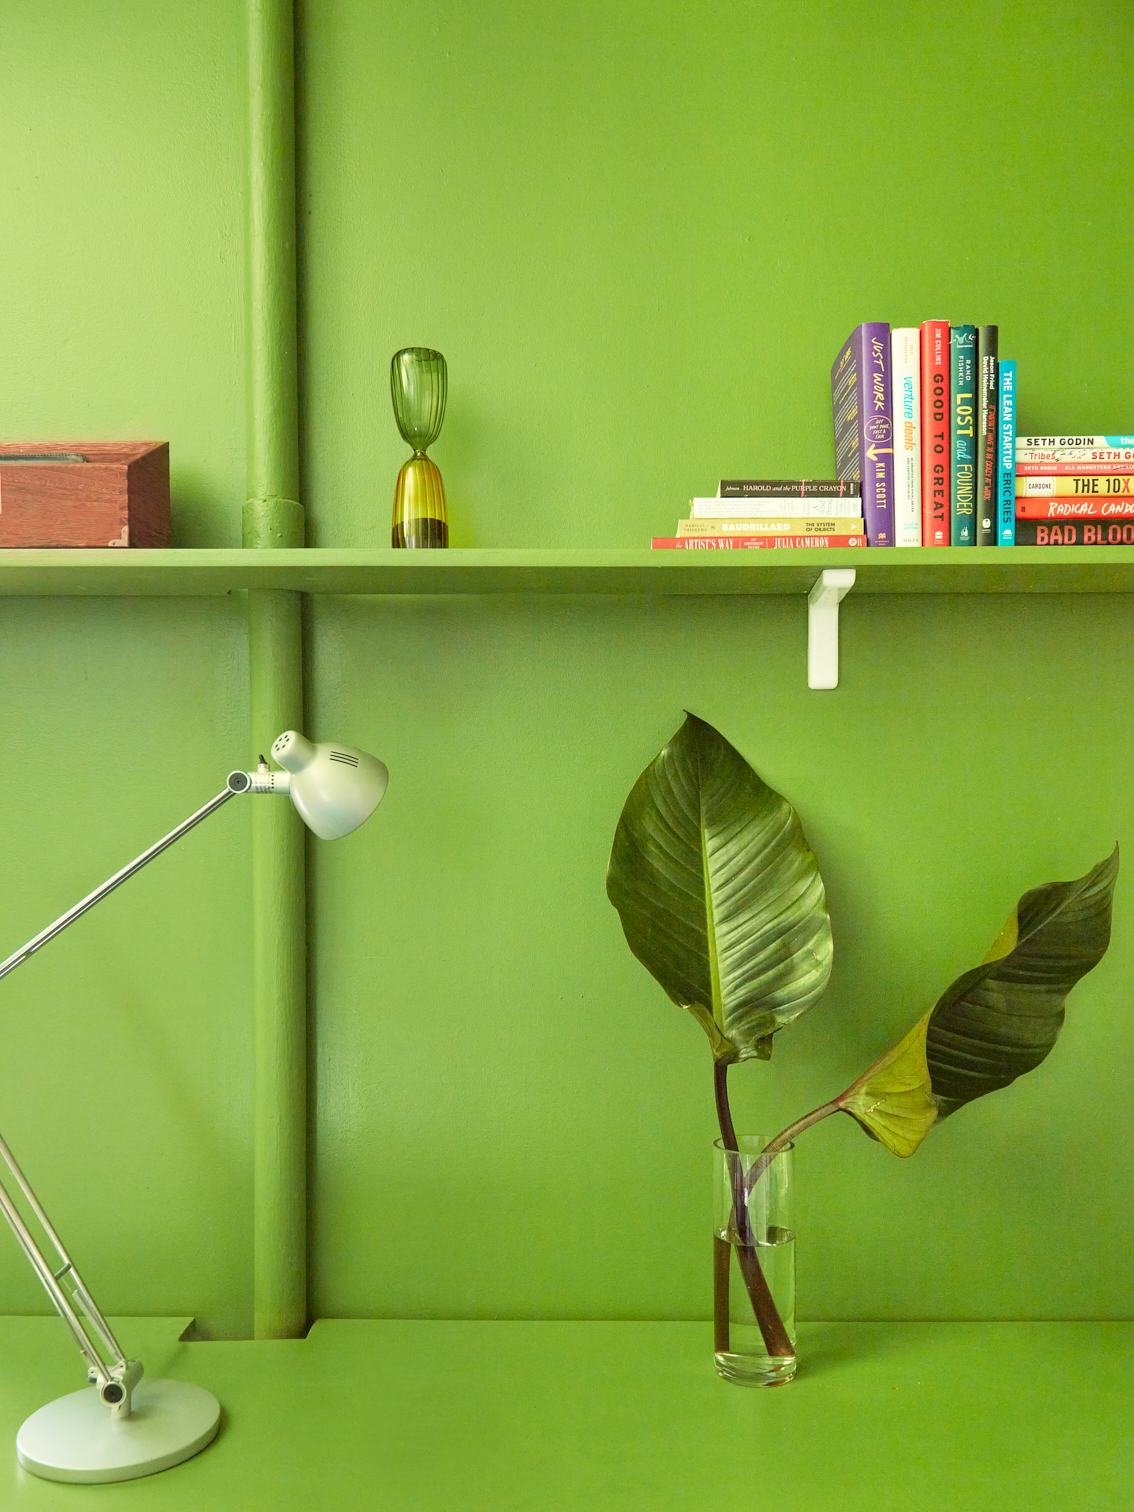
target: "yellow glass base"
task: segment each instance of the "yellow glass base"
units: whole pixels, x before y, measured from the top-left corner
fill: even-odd
[[[445,548],[448,544],[447,510],[442,475],[437,465],[422,452],[415,452],[399,471],[395,493],[392,522],[392,546],[397,547]]]

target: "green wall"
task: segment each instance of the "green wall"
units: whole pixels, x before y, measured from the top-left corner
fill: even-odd
[[[239,0],[131,1],[17,0],[0,8],[0,201],[5,207],[0,249],[0,436],[10,440],[169,439],[176,544],[238,546],[244,481],[243,188],[245,97],[244,15]],[[0,1126],[106,1312],[197,1314],[209,1333],[252,1332],[249,816],[232,805],[0,985]],[[0,955],[12,950],[221,789],[228,769],[247,760],[247,660],[242,608],[236,602],[56,601],[0,601],[0,792]],[[0,1311],[47,1311],[47,1298],[6,1230],[0,1237]]]
[[[250,944],[247,936],[250,815],[234,803],[203,825],[1,983],[0,1127],[91,1288],[108,1312],[200,1314],[213,1332],[247,1333],[251,1318],[251,1103]],[[241,608],[227,600],[6,600],[0,600],[0,655],[4,719],[0,824],[0,951],[5,957],[214,795],[244,752],[246,653]],[[13,1313],[46,1311],[47,1299],[6,1227],[0,1237],[0,1309]]]
[[[238,546],[244,481],[243,210],[245,79],[243,6],[236,0],[196,0],[190,7],[167,0],[16,0],[0,8],[4,85],[0,117],[0,189],[6,209],[0,259],[7,312],[0,328],[0,435],[11,440],[156,438],[170,441],[176,546]]]
[[[637,546],[671,530],[684,501],[726,476],[828,476],[833,468],[828,369],[847,332],[864,318],[908,325],[929,317],[1000,322],[1002,349],[1020,363],[1020,427],[1115,432],[1132,424],[1128,355],[1134,343],[1130,240],[1134,179],[1134,16],[1126,3],[962,3],[872,9],[844,2],[549,4],[304,0],[304,211],[308,494],[315,544],[386,544],[392,481],[405,449],[391,420],[388,356],[410,342],[438,345],[450,362],[450,409],[435,454],[445,474],[458,546]]]
[[[804,605],[791,600],[318,600],[309,607],[309,728],[372,748],[390,762],[391,792],[373,823],[338,846],[312,845],[312,1306],[317,1315],[691,1317],[708,1315],[710,1063],[703,1037],[629,955],[603,891],[604,864],[623,797],[688,707],[716,723],[799,809],[830,889],[837,967],[829,995],[761,1064],[732,1074],[742,1123],[771,1130],[838,1090],[982,953],[1020,892],[1130,844],[1131,614],[1123,598],[864,598],[844,605],[843,685],[832,695],[806,691]],[[450,359],[450,410],[438,445],[458,546],[634,546],[671,529],[685,499],[727,474],[828,475],[832,466],[826,372],[857,320],[993,319],[1020,366],[1022,427],[1110,431],[1130,428],[1133,17],[1126,5],[958,6],[867,18],[859,5],[303,4],[299,15],[303,440],[309,545],[384,545],[401,445],[389,411],[387,360],[401,344],[436,344]],[[0,49],[17,60],[1,102],[0,171],[15,233],[0,239],[0,267],[14,312],[0,331],[0,435],[169,437],[179,545],[236,545],[243,489],[242,170],[245,64],[241,5],[19,4],[0,16]],[[247,1331],[251,1313],[248,818],[230,808],[3,987],[10,1054],[0,1058],[0,1121],[109,1311],[196,1312],[211,1333]],[[903,1164],[839,1119],[799,1147],[801,1311],[812,1317],[1131,1317],[1130,1026],[1130,909],[1121,882],[1112,953],[1073,996],[1065,1036],[1040,1072],[961,1114]],[[0,910],[9,949],[213,792],[246,751],[246,673],[240,604],[53,602],[0,605],[5,704]],[[0,1308],[41,1309],[14,1246],[0,1242]]]
[[[384,752],[394,775],[376,833],[316,852],[319,1109],[315,1299],[320,1314],[691,1317],[708,1303],[708,1154],[714,1131],[708,1042],[629,954],[602,886],[619,809],[633,780],[691,707],[721,727],[798,806],[829,887],[837,951],[833,986],[808,1018],[778,1039],[774,1061],[734,1070],[738,1122],[772,1132],[839,1091],[916,1020],[956,974],[979,961],[1021,891],[1042,881],[1080,874],[1132,831],[1129,800],[1098,774],[1122,769],[1134,730],[1128,689],[1102,676],[1081,599],[861,599],[844,607],[842,687],[829,697],[804,688],[805,608],[788,600],[386,602],[322,604],[316,615],[315,712],[320,728],[349,729]],[[1016,1087],[960,1113],[903,1163],[840,1118],[805,1136],[799,1147],[800,1307],[811,1317],[1129,1316],[1132,1176],[1120,1127],[1129,1115],[1131,908],[1123,887],[1111,953],[1073,995],[1066,1031],[1047,1064]],[[1119,597],[1091,600],[1090,623],[1120,664],[1134,652],[1129,606]]]

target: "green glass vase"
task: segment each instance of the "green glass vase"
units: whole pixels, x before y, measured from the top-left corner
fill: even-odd
[[[447,394],[447,366],[442,354],[432,349],[413,347],[398,351],[391,360],[391,394],[395,417],[402,438],[412,447],[412,454],[398,473],[392,517],[392,546],[398,548],[443,548],[448,546],[448,525],[444,485],[439,467],[425,453],[439,435],[444,417]]]

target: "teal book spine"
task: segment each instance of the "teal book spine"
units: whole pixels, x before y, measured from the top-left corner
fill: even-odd
[[[998,545],[1011,547],[1016,541],[1015,455],[1016,445],[1016,362],[1012,360],[1001,360],[998,367],[999,389],[999,461],[998,474],[999,496],[998,523]]]
[[[951,546],[973,546],[976,539],[977,394],[976,373],[976,327],[970,324],[950,327],[951,370],[950,394],[951,402],[950,425]]]

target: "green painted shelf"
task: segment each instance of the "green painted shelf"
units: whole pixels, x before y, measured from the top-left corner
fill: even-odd
[[[469,550],[427,551],[311,549],[296,550],[0,550],[0,596],[206,596],[253,588],[337,594],[805,594],[823,568],[855,567],[857,575],[855,594],[1092,593],[1134,592],[1134,547],[1094,548],[1015,548],[907,550],[815,549],[756,552],[565,550]]]

